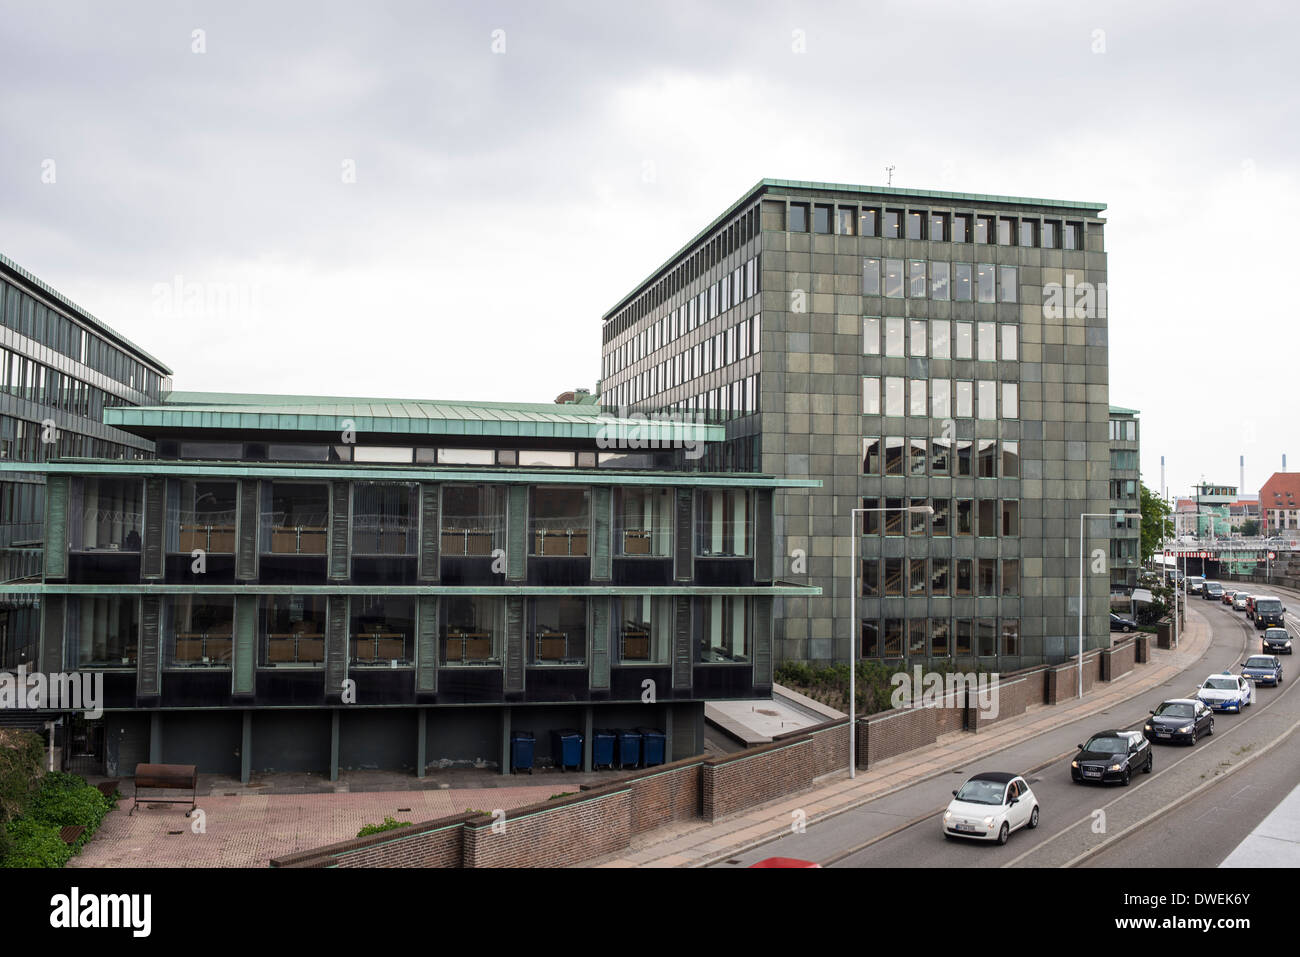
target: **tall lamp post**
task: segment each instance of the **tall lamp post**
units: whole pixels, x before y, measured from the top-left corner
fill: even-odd
[[[1084,522],[1087,517],[1100,517],[1110,519],[1115,517],[1111,512],[1106,513],[1080,513],[1080,520],[1079,593],[1078,658],[1077,672],[1078,676],[1078,696],[1082,699],[1083,689],[1082,676],[1084,643],[1083,638],[1084,602]]]
[[[856,616],[856,601],[858,574],[856,551],[857,540],[862,533],[858,524],[858,516],[870,513],[893,512],[916,512],[933,515],[933,507],[926,505],[895,509],[876,507],[851,509],[852,533],[850,537],[851,582],[850,595],[850,674],[849,704],[850,708],[849,737],[849,766],[850,778],[856,778],[856,652],[859,627]]]

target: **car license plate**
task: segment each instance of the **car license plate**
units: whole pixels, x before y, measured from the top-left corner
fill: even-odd
[[[1085,769],[1083,774],[1087,777],[1099,777],[1101,774],[1101,772],[1096,770],[1089,770]]]
[[[1157,732],[1157,736],[1160,738],[1171,738],[1171,732]]]
[[[977,833],[977,829],[974,825],[960,824],[954,825],[954,829],[961,832],[973,833]]]

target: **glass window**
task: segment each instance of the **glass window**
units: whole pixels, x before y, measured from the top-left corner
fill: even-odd
[[[672,555],[673,499],[670,489],[617,488],[615,492],[615,555],[627,557],[668,557]]]
[[[633,665],[668,664],[672,644],[675,600],[670,596],[642,596],[615,598],[619,644],[615,661],[619,663]]]
[[[947,301],[950,297],[949,277],[950,271],[948,262],[942,262],[934,261],[929,263],[930,275],[930,297],[935,300],[942,301]]]
[[[542,486],[531,488],[530,531],[529,542],[531,555],[550,557],[582,557],[588,555],[589,515],[589,492],[588,488],[554,487]]]
[[[164,656],[161,663],[167,668],[229,668],[234,629],[235,602],[232,596],[204,596],[200,594],[164,598],[162,608],[162,635],[164,639]]]
[[[982,597],[997,596],[997,559],[979,559],[977,568],[978,584],[978,595]]]
[[[953,219],[952,242],[966,243],[971,241],[972,225],[972,217],[968,214],[955,214]]]
[[[887,558],[882,561],[884,578],[883,593],[891,597],[903,595],[903,560],[899,558]]]
[[[925,298],[927,285],[926,270],[926,262],[922,260],[910,260],[909,265],[909,298]]]
[[[1007,656],[1017,656],[1021,654],[1021,648],[1019,638],[1019,620],[1002,620],[1002,655]]]
[[[885,377],[885,416],[904,416],[904,379],[900,377]]]
[[[520,449],[518,456],[518,464],[522,467],[549,467],[572,468],[576,466],[576,456],[575,452]]]
[[[903,261],[898,259],[886,259],[884,270],[884,295],[889,298],[903,298],[904,294]]]
[[[979,322],[977,326],[977,358],[981,361],[996,361],[997,355],[996,324],[991,322]]]
[[[325,555],[329,515],[328,486],[324,484],[300,484],[273,482],[270,496],[262,496],[262,534],[261,549],[263,553],[280,554]]]
[[[749,511],[749,498],[747,490],[722,489],[703,489],[698,491],[697,506],[697,555],[707,557],[734,557],[750,555],[751,527]]]
[[[985,478],[997,478],[997,441],[993,439],[978,439],[978,477]]]
[[[937,658],[943,658],[951,655],[949,624],[947,619],[936,618],[931,620],[931,656]]]
[[[909,475],[922,476],[926,474],[928,455],[928,443],[926,439],[920,438],[908,439],[909,457],[908,467]],[[923,501],[919,503],[924,505]]]
[[[968,263],[953,263],[954,277],[954,301],[972,301],[972,265]]]
[[[392,463],[407,464],[413,462],[413,449],[409,447],[363,446],[356,446],[353,450],[353,460],[362,463]],[[491,464],[493,460],[494,450],[486,450],[486,460],[484,464]],[[328,447],[322,449],[322,460],[328,458]]]
[[[955,327],[956,339],[954,357],[958,359],[972,359],[972,325],[967,322],[956,322]]]
[[[865,597],[879,597],[881,592],[880,577],[880,561],[876,559],[863,559],[861,565],[861,579],[860,594]]]
[[[832,207],[824,205],[814,205],[814,232],[822,234],[829,234],[831,231]]]
[[[143,500],[143,481],[136,479],[105,479],[88,477],[83,480],[79,497],[74,483],[69,497],[68,512],[68,546],[70,551],[79,552],[86,551],[139,552],[141,547]]]
[[[1042,225],[1041,237],[1043,248],[1059,248],[1059,235],[1060,226],[1059,222],[1048,221],[1044,221]]]
[[[970,595],[972,591],[972,559],[955,559],[955,595]]]
[[[881,295],[881,260],[874,258],[864,258],[863,263],[863,295]]]
[[[998,222],[998,245],[1014,245],[1014,230],[1015,220],[1010,218],[1000,218]]]
[[[878,208],[862,208],[859,218],[859,235],[866,237],[875,237],[879,235],[880,216],[880,212]]]
[[[885,211],[884,226],[884,238],[901,238],[902,220],[902,210],[889,209]]]
[[[861,634],[860,653],[862,657],[878,657],[880,652],[880,630],[879,621],[861,621]]]
[[[934,242],[944,242],[950,239],[948,227],[948,214],[939,212],[931,212],[929,218],[929,239]]]
[[[1021,220],[1020,225],[1020,240],[1019,245],[1027,247],[1033,247],[1038,246],[1038,222],[1034,220]]]
[[[949,320],[931,320],[931,355],[935,358],[950,359],[950,325]]]
[[[970,536],[974,533],[973,522],[974,518],[973,511],[973,502],[969,499],[956,499],[956,536]]]
[[[880,415],[880,380],[875,377],[863,377],[863,415]]]
[[[1017,326],[1013,324],[1003,324],[1001,328],[1002,348],[1002,360],[1007,361],[1018,361],[1018,343]]]
[[[1001,581],[1001,594],[1009,596],[1019,595],[1019,560],[1013,559],[1004,559],[1001,563],[1002,568]]]
[[[1082,238],[1083,228],[1082,223],[1066,223],[1064,227],[1062,235],[1063,241],[1063,248],[1069,250],[1082,249]]]
[[[136,664],[139,626],[139,599],[135,596],[109,595],[69,596],[66,607],[68,636],[75,639],[78,667],[82,669],[97,669],[134,668]]]
[[[926,342],[927,324],[925,320],[910,320],[909,331],[910,343],[909,352],[912,357],[926,357]]]
[[[587,599],[578,597],[543,597],[531,599],[529,605],[529,636],[528,662],[532,666],[584,665],[586,660]]]
[[[808,232],[808,204],[791,203],[789,206],[788,223],[788,230],[794,232]]]
[[[910,383],[910,400],[908,414],[914,417],[925,417],[927,413],[927,379],[913,379]],[[917,440],[923,443],[925,440]]]
[[[696,599],[696,633],[699,637],[699,662],[749,662],[748,647],[747,598],[735,596],[709,596]]]
[[[862,502],[863,512],[862,511],[863,527],[863,535],[880,535],[880,500],[876,498],[864,498]]]
[[[1002,418],[1007,419],[1018,419],[1018,384],[1005,381],[1002,385]]]
[[[978,529],[977,533],[980,537],[995,538],[998,534],[998,524],[996,516],[997,508],[997,501],[990,499],[978,501]]]
[[[837,232],[841,235],[854,235],[856,230],[857,212],[856,207],[839,207],[837,210]]]
[[[879,355],[881,347],[881,321],[879,317],[864,317],[863,322],[863,353],[867,355]]]
[[[955,624],[955,655],[962,657],[972,655],[973,623],[970,619],[958,619]]]
[[[1015,478],[1019,477],[1018,441],[1002,441],[1002,476],[1008,478]]]
[[[900,437],[885,437],[885,475],[903,475],[903,458],[904,440]]]
[[[876,475],[881,474],[881,438],[863,438],[863,474]]]
[[[192,554],[195,549],[212,554],[234,554],[237,483],[182,480],[175,486],[178,497],[175,509],[169,508],[167,552]]]
[[[455,594],[442,596],[440,663],[444,666],[461,667],[501,667],[503,654],[505,602],[498,598]]]
[[[985,420],[996,420],[997,416],[996,403],[996,382],[989,380],[981,380],[978,384],[978,409],[977,418]]]
[[[1015,500],[1004,500],[1002,506],[1002,535],[1008,537],[1017,537],[1019,533],[1019,503]]]
[[[972,383],[967,381],[957,381],[956,386],[956,418],[973,418]]]
[[[457,485],[449,484],[442,487],[441,554],[448,556],[491,556],[494,550],[504,547],[505,509],[506,493],[503,486],[483,485]]]
[[[977,284],[978,302],[991,303],[995,301],[995,267],[991,264],[978,264],[977,271]]]
[[[911,498],[909,507],[908,534],[922,536],[926,535],[928,513],[922,510],[928,506],[925,498]],[[925,440],[913,440],[920,445],[922,456],[922,462],[924,462],[924,456]]]
[[[352,550],[353,555],[415,555],[418,530],[416,498],[418,491],[414,483],[392,484],[357,482],[353,487]]]
[[[909,560],[908,595],[924,597],[927,593],[929,573],[926,558],[914,558]],[[924,653],[924,642],[922,639],[922,647],[919,653]]]
[[[263,667],[322,667],[325,659],[326,610],[327,598],[321,595],[270,595],[262,598],[259,615],[260,637],[259,665]]]
[[[925,238],[924,232],[925,218],[924,213],[917,211],[910,211],[907,213],[906,238],[910,240],[921,240]]]
[[[902,658],[903,650],[902,642],[905,622],[901,619],[885,619],[884,626],[883,656],[887,658]]]
[[[885,355],[891,357],[905,357],[905,320],[900,317],[888,317],[885,321]]]
[[[994,219],[990,216],[978,216],[975,221],[974,230],[974,242],[981,244],[988,244],[992,243],[994,236]]]
[[[353,595],[349,601],[350,612],[349,639],[350,666],[360,668],[397,668],[410,667],[414,661],[414,640],[415,600],[411,598],[374,595]]]
[[[950,500],[946,498],[932,499],[931,503],[934,513],[931,517],[931,535],[936,536],[951,536],[950,515]],[[943,591],[935,594],[947,594],[946,587]]]
[[[1013,303],[1017,301],[1017,267],[1011,266],[999,266],[998,273],[999,301]]]

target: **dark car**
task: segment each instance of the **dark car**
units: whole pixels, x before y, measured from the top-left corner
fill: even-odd
[[[1262,636],[1262,651],[1267,654],[1292,654],[1293,650],[1291,636],[1287,628],[1267,628]]]
[[[1221,583],[1212,581],[1205,583],[1202,592],[1202,598],[1206,600],[1221,601],[1223,594],[1223,587]]]
[[[1114,613],[1110,613],[1110,625],[1111,631],[1120,631],[1126,633],[1137,630],[1138,625],[1134,619]]]
[[[1183,743],[1194,745],[1200,736],[1213,734],[1214,719],[1212,712],[1203,702],[1193,699],[1169,699],[1151,712],[1144,726],[1144,736],[1150,742]]]
[[[1251,655],[1243,665],[1241,675],[1252,681],[1257,685],[1262,684],[1276,686],[1281,683],[1283,676],[1281,661],[1276,657],[1271,655]]]
[[[1074,782],[1118,782],[1125,786],[1129,785],[1132,774],[1139,771],[1150,773],[1153,767],[1153,754],[1151,745],[1140,732],[1118,730],[1107,730],[1094,735],[1084,744],[1079,745],[1080,750],[1071,764],[1071,777]]]

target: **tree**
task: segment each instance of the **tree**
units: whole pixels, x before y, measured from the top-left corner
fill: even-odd
[[[1140,544],[1141,561],[1145,566],[1162,546],[1162,540],[1174,537],[1174,525],[1170,517],[1172,510],[1168,503],[1144,485],[1140,484],[1141,529]]]
[[[1259,522],[1252,519],[1243,522],[1240,528],[1240,531],[1243,537],[1255,537],[1259,535]]]

